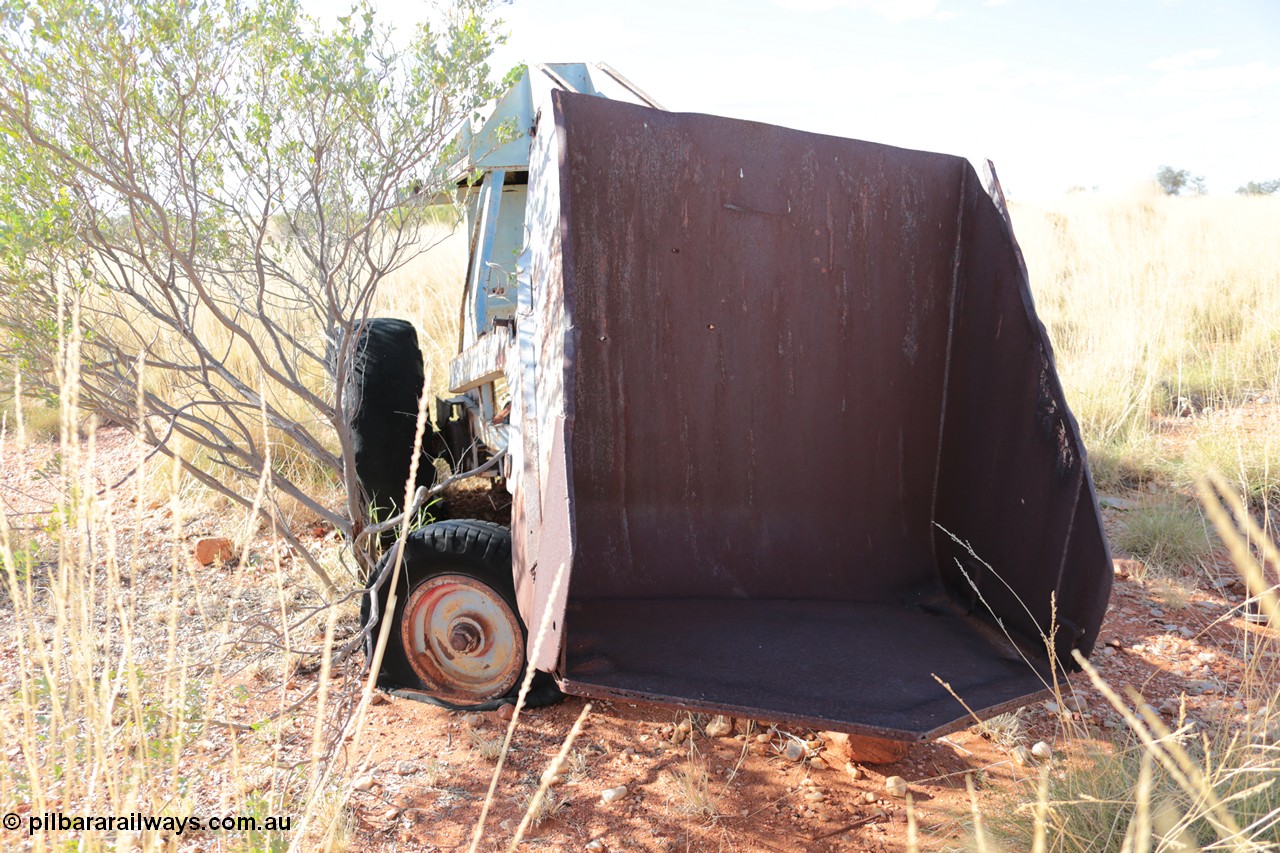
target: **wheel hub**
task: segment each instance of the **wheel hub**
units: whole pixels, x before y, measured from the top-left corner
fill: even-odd
[[[432,577],[418,584],[409,595],[401,622],[402,642],[411,667],[436,698],[459,704],[471,704],[504,695],[515,685],[524,663],[523,636],[517,616],[508,602],[481,580],[463,574],[448,574]]]

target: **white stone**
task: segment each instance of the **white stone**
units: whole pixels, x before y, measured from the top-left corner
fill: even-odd
[[[601,800],[605,803],[612,803],[620,800],[628,796],[628,788],[624,785],[618,786],[606,789],[601,794]]]
[[[1031,754],[1041,760],[1050,760],[1053,756],[1053,749],[1046,741],[1038,741],[1031,747]]]
[[[908,788],[906,781],[901,776],[890,776],[885,781],[885,789],[887,793],[896,798],[905,798]]]
[[[717,715],[705,726],[705,731],[708,737],[717,738],[729,736],[733,733],[733,724],[731,720],[723,715]]]

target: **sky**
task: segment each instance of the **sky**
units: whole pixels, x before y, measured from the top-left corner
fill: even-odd
[[[1128,192],[1166,164],[1204,177],[1210,194],[1229,194],[1246,181],[1280,179],[1280,0],[738,0],[729,3],[698,0],[516,0],[499,9],[510,37],[492,62],[498,73],[519,62],[604,61],[669,109],[744,118],[825,133],[993,161],[1010,198],[1048,198],[1078,187],[1103,192]],[[406,25],[421,15],[402,1],[380,5],[377,17]],[[349,4],[341,0],[306,0],[307,9],[321,17]]]

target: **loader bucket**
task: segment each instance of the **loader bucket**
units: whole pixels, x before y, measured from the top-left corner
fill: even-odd
[[[534,664],[555,672],[564,690],[906,740],[937,736],[971,722],[966,706],[981,715],[1024,703],[1046,689],[1055,666],[1072,668],[1071,651],[1092,649],[1109,595],[1112,569],[1081,441],[1058,381],[1048,340],[1035,314],[1025,270],[992,175],[993,197],[965,159],[703,115],[673,113],[557,91],[535,138],[527,220],[534,252],[531,291],[521,319],[524,407],[523,495],[515,508],[516,570],[521,608],[533,637],[545,614],[549,633]],[[557,597],[551,587],[561,565],[565,576]]]

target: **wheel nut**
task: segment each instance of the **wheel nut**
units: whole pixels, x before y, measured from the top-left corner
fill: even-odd
[[[450,636],[450,645],[453,650],[461,654],[468,654],[474,652],[480,647],[482,638],[479,630],[474,624],[466,623],[460,623],[453,626]]]

